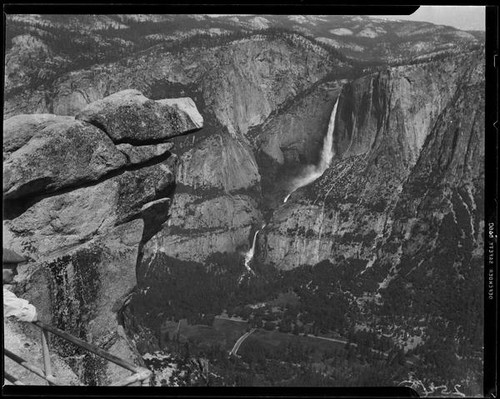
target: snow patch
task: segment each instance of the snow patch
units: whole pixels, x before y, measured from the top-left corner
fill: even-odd
[[[206,19],[206,17],[202,15],[194,14],[192,15],[189,16],[189,17],[194,19],[198,21],[201,21]]]
[[[252,27],[258,29],[267,29],[269,26],[270,21],[265,18],[261,17],[255,17],[249,20]]]
[[[366,28],[356,34],[356,36],[363,37],[374,38],[379,36],[379,34],[372,29],[368,28]]]
[[[290,20],[298,23],[303,24],[308,22],[307,18],[301,15],[291,15],[287,17]]]
[[[349,36],[353,35],[353,33],[350,29],[344,28],[336,28],[338,29],[333,29],[329,30],[330,33],[339,36]]]

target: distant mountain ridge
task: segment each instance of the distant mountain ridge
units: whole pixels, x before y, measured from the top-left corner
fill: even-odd
[[[248,15],[226,16],[196,15],[94,15],[81,16],[60,15],[9,15],[7,19],[6,44],[6,98],[24,88],[31,89],[49,82],[66,71],[75,70],[98,64],[117,61],[161,43],[168,46],[190,45],[189,41],[198,37],[210,38],[214,41],[228,35],[257,33],[269,29],[284,29],[299,33],[332,49],[341,51],[346,57],[356,61],[371,62],[407,62],[419,57],[436,55],[478,45],[481,41],[472,34],[449,27],[420,22],[390,21],[358,16],[293,16],[271,15],[254,16]],[[32,59],[45,60],[46,66],[39,63],[29,65]],[[18,67],[21,62],[23,67],[21,72]]]

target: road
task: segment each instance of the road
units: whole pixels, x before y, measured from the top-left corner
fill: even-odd
[[[234,317],[229,317],[218,315],[214,317],[217,319],[226,320],[236,322],[244,323],[248,323],[248,321],[240,318]]]
[[[309,337],[326,340],[339,343],[346,344],[347,344],[347,341],[340,340],[332,338],[330,338],[308,334],[307,336]],[[369,348],[371,349],[369,350],[373,352],[388,358],[388,353],[378,350]],[[411,360],[405,359],[406,364],[408,364],[413,366],[416,364]],[[357,347],[358,345],[355,343],[350,343],[351,346],[353,346]]]
[[[309,335],[302,334],[302,336],[306,336],[308,337],[326,340],[334,342],[343,344],[347,344],[348,342],[347,341],[330,338],[308,334]],[[371,352],[376,353],[387,358],[388,358],[388,353],[373,349],[369,348]],[[405,362],[410,365],[415,365],[415,363],[411,360],[406,359]],[[357,347],[358,345],[355,343],[350,343],[351,346]]]
[[[237,340],[229,354],[230,355],[236,355],[241,345],[248,336],[253,333],[256,329],[257,328],[254,328],[244,334]]]
[[[320,336],[316,336],[311,334],[304,335],[306,334],[302,334],[302,336],[314,338],[326,340],[343,344],[347,344],[348,343],[347,341],[331,338],[324,337]],[[358,345],[354,343],[349,344],[356,347],[358,346]]]
[[[246,338],[252,333],[257,330],[254,328],[248,332],[247,332],[240,337],[236,342],[229,354],[232,355],[232,354],[236,355],[241,345]],[[319,339],[325,340],[342,344],[347,344],[348,341],[341,340],[333,338],[318,336],[310,334],[304,335],[306,334],[301,334],[301,336]],[[373,349],[370,348],[370,352],[371,351],[378,354],[388,358],[388,353]],[[406,364],[413,365],[415,364],[412,360],[405,359]],[[358,345],[355,343],[350,343],[351,346],[357,347]],[[290,336],[294,334],[288,333]]]

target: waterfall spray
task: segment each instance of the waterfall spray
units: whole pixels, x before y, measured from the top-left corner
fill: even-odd
[[[321,176],[329,166],[334,155],[333,148],[333,134],[335,126],[335,122],[339,100],[337,97],[337,100],[332,111],[330,118],[326,136],[324,137],[322,150],[321,151],[319,163],[316,165],[308,165],[302,173],[298,177],[293,180],[291,185],[292,189],[288,195],[284,198],[284,203],[286,203],[292,193],[299,188],[307,185],[313,182]]]
[[[250,249],[244,254],[245,260],[244,264],[248,272],[250,272],[253,274],[255,274],[253,270],[251,269],[249,265],[253,258],[255,253],[256,238],[260,231],[265,228],[266,224],[264,223],[261,227],[261,229],[257,230],[254,235],[252,245]]]
[[[245,254],[245,260],[244,264],[248,272],[254,273],[252,269],[250,268],[249,264],[252,260],[254,256],[255,250],[256,239],[258,234],[260,231],[261,230],[257,230],[254,235],[253,242],[251,248]]]

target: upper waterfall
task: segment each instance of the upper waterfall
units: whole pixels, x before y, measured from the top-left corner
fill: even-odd
[[[317,165],[308,165],[301,174],[292,181],[290,193],[284,198],[284,203],[286,203],[291,194],[299,188],[307,185],[313,182],[321,176],[329,166],[334,155],[333,146],[333,134],[335,127],[335,123],[339,99],[339,96],[334,106],[330,118],[328,126],[327,133],[324,138],[322,149],[320,155],[320,159]]]

